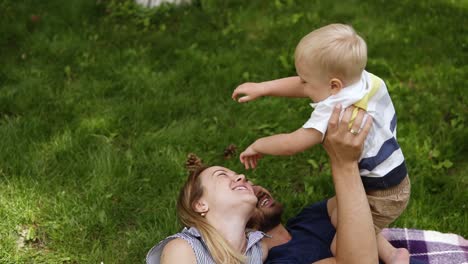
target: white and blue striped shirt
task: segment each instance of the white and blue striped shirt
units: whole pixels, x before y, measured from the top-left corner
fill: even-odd
[[[365,141],[363,151],[359,163],[360,174],[366,189],[385,189],[399,184],[407,175],[407,171],[403,154],[396,138],[396,113],[385,83],[378,77],[364,70],[359,81],[342,89],[338,94],[331,96],[320,102],[310,104],[314,109],[309,120],[302,126],[305,128],[313,128],[325,135],[329,119],[335,105],[340,104],[345,108],[362,101],[367,95],[368,99],[365,110],[373,117],[373,125]]]
[[[198,230],[193,227],[189,228],[184,228],[181,232],[168,237],[160,242],[152,248],[151,248],[146,257],[147,264],[159,264],[162,252],[165,245],[173,239],[180,238],[188,242],[192,248],[195,254],[197,263],[202,264],[216,264],[212,258],[202,237]],[[261,264],[263,255],[262,251],[261,240],[265,235],[263,232],[257,231],[252,231],[247,234],[247,244],[245,256],[248,258],[246,264]]]

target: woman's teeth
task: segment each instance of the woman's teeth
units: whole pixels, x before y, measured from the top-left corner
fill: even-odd
[[[233,189],[235,190],[247,190],[247,188],[243,186],[239,186],[235,188]]]
[[[264,207],[269,201],[269,199],[268,198],[264,199],[261,203],[261,207]]]

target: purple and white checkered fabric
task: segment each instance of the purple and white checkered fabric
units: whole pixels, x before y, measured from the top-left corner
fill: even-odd
[[[388,228],[382,230],[382,234],[389,240],[391,244],[398,248],[404,247],[409,250],[411,257],[432,264],[468,264],[468,241],[459,235],[442,233],[435,231],[420,230],[412,229]]]

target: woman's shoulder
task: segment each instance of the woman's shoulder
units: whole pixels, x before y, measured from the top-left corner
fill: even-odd
[[[181,232],[170,236],[161,241],[156,245],[152,248],[149,251],[146,258],[146,262],[149,264],[172,263],[194,263],[196,262],[195,248],[200,248],[199,244],[195,231],[185,228]],[[173,262],[173,257],[177,257],[177,261]],[[181,262],[186,259],[187,257],[187,261]],[[195,262],[191,262],[193,259]]]
[[[185,240],[181,238],[174,238],[167,243],[164,247],[162,251],[160,260],[161,264],[168,263],[196,263],[196,258],[192,248],[190,244]]]
[[[249,256],[250,262],[248,263],[261,263],[265,261],[268,255],[268,247],[264,238],[266,238],[264,237],[270,238],[270,236],[263,232],[255,230],[248,230],[247,233],[248,240],[247,253],[248,258]]]
[[[171,240],[170,240],[165,246],[162,252],[163,255],[173,251],[176,250],[180,251],[178,252],[187,253],[185,252],[193,253],[193,251],[191,247],[187,241],[181,238],[175,238]]]

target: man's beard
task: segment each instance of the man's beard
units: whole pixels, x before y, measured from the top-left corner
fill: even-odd
[[[265,232],[269,231],[280,224],[281,224],[281,219],[283,211],[283,205],[279,203],[275,203],[275,205],[269,211],[265,212],[260,210],[261,209],[256,209],[254,214],[251,218],[247,224],[247,227],[259,230]]]

